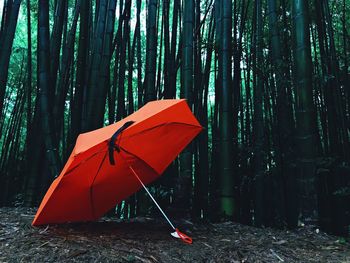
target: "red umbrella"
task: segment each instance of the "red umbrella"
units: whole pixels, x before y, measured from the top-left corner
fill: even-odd
[[[145,185],[150,183],[159,177],[167,167],[176,157],[192,140],[203,129],[193,115],[185,100],[161,100],[147,103],[144,107],[120,121],[116,123],[78,136],[75,146],[66,164],[61,173],[53,182],[43,199],[32,224],[36,226],[45,224],[97,220],[117,204],[143,187],[150,194]],[[159,205],[155,202],[174,230],[177,230],[167,217]],[[186,238],[181,232],[177,231],[173,235]]]

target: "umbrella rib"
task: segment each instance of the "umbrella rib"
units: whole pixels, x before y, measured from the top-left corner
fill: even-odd
[[[174,124],[179,124],[194,127],[198,127],[197,125],[187,124],[189,123],[173,122],[165,122],[167,123],[162,123],[157,125],[141,131],[137,133],[130,135],[124,135],[123,140],[133,138],[131,137],[136,136],[149,131],[160,127],[163,126]],[[119,143],[118,147],[126,153],[129,154],[142,161],[156,173],[158,174],[158,173],[155,168],[153,168],[150,164],[146,162],[136,154],[131,152],[127,150],[122,146],[120,145],[121,141],[120,137],[119,139]],[[120,136],[121,137],[122,133]]]
[[[107,150],[104,148],[102,149],[97,152],[96,152],[93,154],[84,159],[82,159],[79,163],[75,164],[76,165],[70,168],[70,169],[65,172],[64,176],[65,176],[71,173],[83,163],[89,160],[98,154]]]
[[[120,150],[121,150],[130,155],[131,155],[136,158],[140,161],[142,162],[155,172],[156,174],[160,174],[156,171],[156,169],[152,167],[152,166],[137,155],[125,149],[124,147],[120,146],[119,145]],[[129,165],[128,161],[124,159],[124,158],[121,153],[122,158],[127,165],[129,166]]]
[[[98,175],[103,164],[106,158],[107,154],[107,151],[104,155],[102,160],[96,173],[90,186],[90,200],[92,215],[93,219],[95,219],[96,218],[95,213],[93,201],[93,185],[97,176]]]
[[[124,135],[124,139],[128,138],[128,139],[133,137],[134,136],[139,135],[141,134],[149,131],[160,127],[163,126],[174,124],[177,124],[187,126],[195,127],[199,128],[199,127],[203,128],[204,127],[192,124],[180,122],[173,122],[169,121],[171,122],[164,122],[140,131],[130,135]]]

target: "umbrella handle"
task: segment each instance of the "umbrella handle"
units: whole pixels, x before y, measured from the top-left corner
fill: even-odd
[[[176,228],[176,230],[175,228],[176,232],[183,242],[188,244],[192,244],[192,238],[183,233],[179,231],[180,230]]]
[[[109,155],[109,160],[111,165],[115,165],[114,154],[114,150],[120,151],[118,146],[115,145],[116,140],[119,134],[123,133],[121,132],[123,131],[134,123],[134,121],[129,121],[125,123],[124,124],[124,125],[117,130],[112,136],[110,140],[108,145]]]

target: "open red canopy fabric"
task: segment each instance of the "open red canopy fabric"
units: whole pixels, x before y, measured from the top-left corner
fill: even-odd
[[[81,221],[91,221],[99,218],[121,201],[137,191],[142,187],[130,170],[130,166],[135,170],[144,184],[148,184],[160,176],[166,168],[203,128],[201,126],[193,115],[185,100],[161,100],[148,103],[140,109],[126,118],[116,123],[78,136],[75,146],[69,158],[60,175],[54,180],[43,199],[32,224],[37,225]],[[117,136],[115,144],[119,151],[113,151],[115,166],[110,163],[108,146],[114,133],[130,121],[134,122]]]

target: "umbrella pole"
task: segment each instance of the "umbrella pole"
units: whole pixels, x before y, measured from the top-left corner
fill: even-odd
[[[183,233],[178,230],[172,223],[163,210],[154,198],[137,174],[133,168],[129,165],[129,167],[132,172],[143,187],[150,197],[155,204],[158,208],[164,217],[175,232],[171,234],[175,237],[178,237],[182,239],[185,243],[189,243],[190,245],[192,242],[192,238],[189,237]]]
[[[150,197],[155,204],[158,208],[167,221],[173,229],[173,230],[177,230],[176,229],[170,220],[162,209],[152,195],[149,191],[148,189],[141,180],[135,171],[130,165],[129,167],[137,179],[143,187]]]

